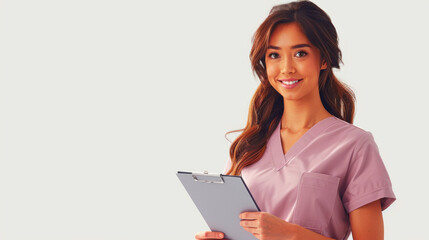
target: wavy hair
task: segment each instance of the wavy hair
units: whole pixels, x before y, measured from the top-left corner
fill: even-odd
[[[229,131],[225,135],[235,132],[243,131],[232,143],[230,149],[231,167],[226,174],[233,175],[240,175],[243,168],[260,160],[265,151],[267,142],[281,119],[284,109],[282,96],[273,88],[269,82],[266,71],[265,56],[268,46],[269,39],[274,29],[278,24],[297,22],[310,42],[320,50],[321,59],[327,62],[327,68],[320,71],[319,80],[319,92],[323,106],[328,112],[336,117],[353,124],[355,105],[355,96],[352,90],[346,85],[338,80],[333,73],[333,68],[340,69],[339,64],[342,60],[342,55],[338,45],[338,38],[336,30],[329,16],[320,8],[310,1],[296,1],[285,4],[274,6],[267,17],[257,30],[252,39],[252,47],[249,55],[253,72],[258,76],[260,83],[250,102],[247,123],[244,129]]]

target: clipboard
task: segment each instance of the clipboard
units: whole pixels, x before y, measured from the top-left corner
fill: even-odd
[[[226,239],[233,240],[258,240],[255,236],[243,228],[240,224],[239,214],[247,211],[251,212],[260,211],[258,206],[246,185],[241,176],[236,176],[219,174],[197,173],[178,171],[176,174],[208,225],[211,231],[216,231],[223,232]]]

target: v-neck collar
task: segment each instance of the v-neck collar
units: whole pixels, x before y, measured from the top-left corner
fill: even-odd
[[[274,167],[277,171],[290,162],[295,156],[298,153],[302,150],[302,148],[306,146],[309,141],[313,139],[329,126],[335,122],[337,117],[333,116],[321,120],[314,125],[298,139],[285,155],[283,153],[283,149],[281,141],[281,122],[280,120],[273,134],[271,140],[271,151]]]

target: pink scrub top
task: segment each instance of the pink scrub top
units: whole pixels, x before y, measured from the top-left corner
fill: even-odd
[[[288,222],[294,223],[325,236],[340,240],[347,239],[351,232],[348,213],[364,205],[381,198],[382,211],[396,200],[388,173],[379,154],[378,148],[371,133],[363,130],[338,118],[331,116],[320,121],[311,128],[292,146],[284,156],[280,134],[281,120],[268,141],[267,147],[261,159],[257,162],[244,168],[241,175],[262,212],[270,213]],[[232,163],[228,161],[223,173],[228,171]]]

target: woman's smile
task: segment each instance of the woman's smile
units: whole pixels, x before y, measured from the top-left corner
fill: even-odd
[[[303,79],[280,79],[282,80],[278,80],[281,84],[284,87],[288,89],[291,89],[296,87]]]

